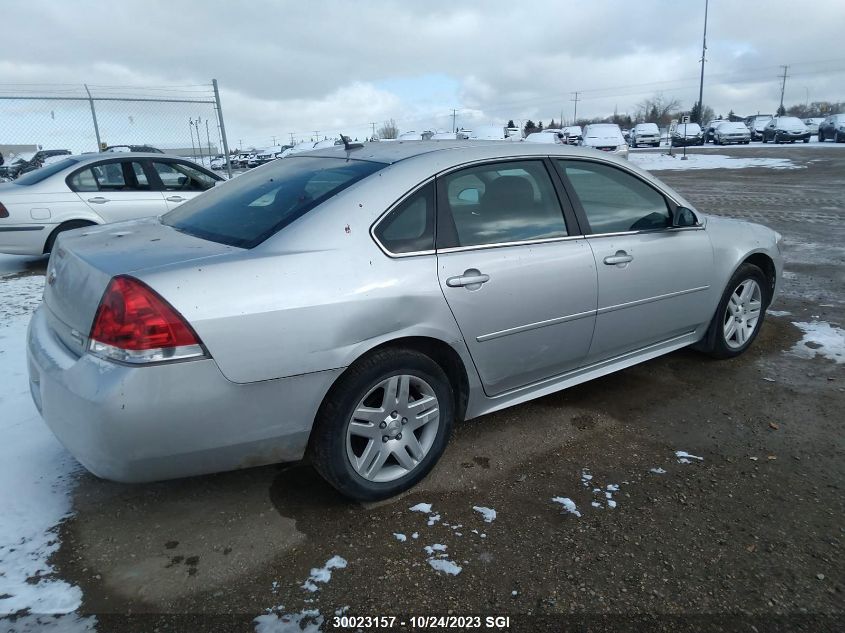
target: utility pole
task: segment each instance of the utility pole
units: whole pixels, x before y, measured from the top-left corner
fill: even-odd
[[[232,171],[229,148],[222,111],[222,108],[219,93],[218,84],[216,79],[212,79],[212,83],[215,97],[217,115],[219,128],[224,151],[226,156],[227,175],[231,178],[232,176]]]
[[[375,138],[376,134],[376,122],[371,122],[370,124],[372,127],[372,134],[371,138]]]
[[[272,137],[272,145],[275,146],[276,144],[276,137],[274,134]]]
[[[780,106],[778,111],[778,115],[785,110],[783,106],[784,101],[785,85],[787,77],[788,77],[787,72],[789,65],[782,65],[780,66],[783,70],[783,73],[781,77],[782,79],[782,84],[780,100]]]
[[[577,105],[579,98],[580,92],[576,91],[571,93],[575,96],[570,100],[574,102],[573,125],[577,125]]]
[[[456,109],[453,109],[452,115],[453,121],[453,132],[457,133],[456,122]]]
[[[93,98],[89,89],[87,85],[84,85],[86,91],[88,95],[88,99],[92,115],[93,122],[97,146],[97,151],[100,152],[103,150],[100,135],[97,117]]]
[[[291,145],[294,145],[294,134],[293,132],[289,132]]]
[[[706,34],[707,26],[708,8],[709,0],[705,0],[705,11],[704,26],[702,46],[702,53],[700,62],[701,66],[700,79],[700,87],[698,105],[699,109],[698,116],[699,122],[698,120],[699,125],[704,126],[703,115],[703,89],[704,69],[706,49]]]

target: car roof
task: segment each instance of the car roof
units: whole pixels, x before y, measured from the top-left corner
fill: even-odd
[[[400,141],[388,143],[375,142],[365,144],[361,147],[347,150],[342,146],[298,153],[295,157],[315,157],[346,158],[391,164],[410,159],[421,158],[434,160],[442,167],[456,166],[471,161],[512,157],[573,156],[601,156],[606,158],[606,153],[563,144],[520,142],[491,140],[456,140],[451,142],[450,141]]]
[[[150,152],[96,152],[96,153],[77,155],[72,155],[67,157],[75,160],[81,164],[102,160],[134,160],[147,158],[159,160],[166,158],[184,160],[191,162],[196,162],[189,158],[185,158],[175,155]]]

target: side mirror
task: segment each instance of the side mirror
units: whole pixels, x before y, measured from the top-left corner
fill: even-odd
[[[698,221],[693,211],[687,207],[679,206],[675,210],[672,216],[672,228],[683,228],[696,226]]]

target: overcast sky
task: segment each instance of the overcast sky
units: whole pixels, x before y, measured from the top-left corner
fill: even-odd
[[[456,108],[458,126],[556,118],[573,116],[572,91],[581,91],[579,117],[634,111],[637,102],[660,91],[689,108],[697,98],[705,0],[613,0],[518,2],[448,0],[341,2],[314,0],[296,2],[156,0],[139,2],[6,0],[2,16],[0,83],[86,83],[102,85],[179,86],[202,84],[218,78],[231,144],[265,146],[276,140],[343,132],[357,137],[370,133],[370,123],[395,118],[401,130],[452,129],[451,109]],[[845,51],[841,46],[845,9],[843,0],[817,0],[809,4],[788,0],[710,0],[704,102],[718,113],[773,113],[780,99],[779,65],[789,64],[785,103],[845,99]]]

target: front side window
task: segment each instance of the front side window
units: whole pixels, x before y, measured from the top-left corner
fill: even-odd
[[[429,251],[434,248],[434,210],[435,188],[432,181],[414,193],[396,207],[384,220],[379,223],[374,232],[380,243],[389,251],[396,254]]]
[[[513,161],[476,166],[443,176],[444,204],[454,226],[454,246],[474,246],[563,237],[568,235],[561,207],[551,180],[542,161]]]
[[[592,230],[596,234],[662,229],[671,225],[671,216],[664,196],[639,178],[617,168],[603,164],[583,161],[559,160],[558,165],[568,180],[579,200]]]
[[[290,157],[273,163],[268,167],[245,174],[184,203],[162,217],[162,222],[183,232],[205,239],[243,248],[252,248],[344,189],[383,168],[387,165],[377,162],[318,157]]]
[[[201,171],[186,164],[174,162],[154,161],[152,166],[159,176],[165,191],[204,191],[214,186],[215,179]]]

